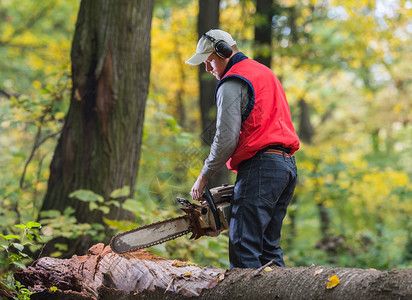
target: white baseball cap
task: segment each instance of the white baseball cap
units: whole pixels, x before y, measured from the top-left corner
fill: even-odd
[[[199,40],[197,45],[196,52],[190,59],[186,61],[187,64],[194,65],[198,65],[205,61],[214,51],[215,53],[214,43],[208,39],[203,36]],[[213,38],[217,41],[224,41],[231,46],[235,45],[236,42],[229,33],[218,29],[212,29],[205,34]]]

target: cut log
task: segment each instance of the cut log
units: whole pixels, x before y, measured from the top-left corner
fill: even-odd
[[[120,294],[124,300],[125,295],[131,296],[144,291],[161,291],[163,295],[167,293],[188,297],[199,296],[202,290],[214,287],[217,283],[217,279],[223,270],[212,267],[203,268],[191,263],[174,260],[167,260],[144,250],[140,250],[120,255],[112,251],[110,245],[106,247],[102,244],[98,244],[89,249],[89,255],[81,256],[74,255],[71,259],[60,259],[45,257],[38,260],[34,266],[25,269],[15,274],[15,277],[32,291],[36,292],[37,296],[41,299],[118,299]],[[59,290],[52,292],[54,286]],[[31,299],[37,299],[34,294]],[[114,295],[111,298],[107,295]]]
[[[412,299],[412,269],[385,271],[370,269],[333,268],[318,266],[291,268],[272,267],[259,270],[247,269],[238,269],[224,270],[213,267],[200,267],[188,262],[165,259],[143,250],[121,255],[114,253],[108,245],[98,244],[90,248],[88,256],[74,256],[69,259],[61,259],[46,257],[40,259],[33,265],[14,274],[17,279],[35,293],[31,299],[101,299],[105,300],[148,299],[184,299],[191,298],[214,299],[357,299]],[[328,282],[332,282],[335,274],[335,284],[328,286]]]

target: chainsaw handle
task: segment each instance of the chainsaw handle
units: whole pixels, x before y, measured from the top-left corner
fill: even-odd
[[[213,197],[208,187],[206,185],[205,187],[205,191],[202,196],[205,199],[209,206],[212,212],[216,228],[216,230],[220,230],[221,228],[221,224],[218,211],[215,204]]]

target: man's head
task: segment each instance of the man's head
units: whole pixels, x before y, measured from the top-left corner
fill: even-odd
[[[191,57],[186,63],[193,65],[198,65],[204,62],[206,66],[206,71],[212,73],[219,81],[223,75],[223,73],[230,58],[237,50],[236,43],[230,34],[224,31],[218,29],[210,30],[201,37],[198,42],[196,50],[196,54]]]

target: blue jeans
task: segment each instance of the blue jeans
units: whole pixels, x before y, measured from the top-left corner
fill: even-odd
[[[258,268],[272,260],[279,266],[284,267],[283,253],[281,248],[278,244],[280,240],[282,223],[297,183],[297,170],[295,158],[276,153],[259,153],[255,156],[241,163],[239,167],[234,191],[229,232],[229,256],[231,268]]]

